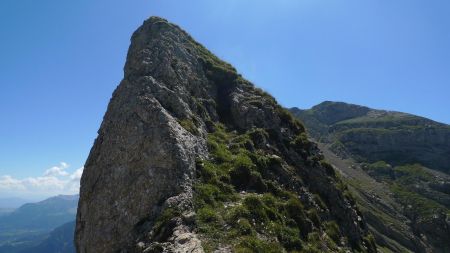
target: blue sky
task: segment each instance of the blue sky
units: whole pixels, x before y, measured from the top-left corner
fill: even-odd
[[[150,15],[162,16],[181,26],[217,55],[233,64],[246,77],[275,96],[282,105],[308,108],[325,100],[345,101],[382,109],[397,110],[421,115],[450,124],[450,0],[425,1],[421,0],[230,0],[222,1],[200,0],[185,1],[163,0],[76,0],[1,0],[0,5],[0,128],[0,196],[36,194],[45,195],[67,192],[79,173],[90,150],[112,92],[122,78],[122,70],[131,34]]]

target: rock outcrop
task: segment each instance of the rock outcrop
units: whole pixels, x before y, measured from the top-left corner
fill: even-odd
[[[161,18],[151,17],[133,34],[125,68],[124,78],[114,93],[85,167],[81,182],[80,199],[77,217],[75,242],[79,253],[103,252],[231,252],[237,249],[258,252],[276,252],[287,250],[318,250],[323,252],[352,251],[376,252],[376,250],[363,218],[345,187],[327,163],[315,145],[307,140],[303,126],[277,104],[273,98],[241,77],[232,66],[218,59],[178,27]]]

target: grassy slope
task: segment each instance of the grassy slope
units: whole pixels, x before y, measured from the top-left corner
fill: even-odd
[[[199,231],[203,236],[204,246],[207,252],[219,247],[231,247],[237,252],[281,252],[285,250],[292,252],[344,252],[344,248],[338,246],[342,238],[337,224],[332,220],[321,220],[315,208],[308,209],[304,207],[297,197],[296,193],[286,190],[275,182],[265,179],[266,171],[276,167],[280,167],[283,162],[279,157],[268,154],[261,150],[253,150],[252,138],[262,135],[267,135],[263,129],[256,129],[243,134],[237,134],[218,124],[215,131],[208,136],[208,144],[212,156],[212,160],[198,161],[199,175],[199,181],[195,187]],[[312,230],[309,223],[313,223],[319,230]],[[316,195],[317,202],[322,203],[320,196]]]

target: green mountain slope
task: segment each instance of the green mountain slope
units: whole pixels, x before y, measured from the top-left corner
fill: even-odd
[[[334,151],[343,155],[347,153],[359,161],[376,162],[382,160],[394,165],[419,163],[430,168],[450,173],[450,126],[421,117],[404,113],[371,109],[366,107],[338,102],[324,102],[308,110],[302,110],[292,107],[291,112],[303,121],[312,136],[319,141],[332,144]]]
[[[305,123],[308,132],[319,142],[319,146],[328,160],[342,172],[368,223],[380,247],[388,252],[450,252],[450,223],[448,217],[450,213],[450,177],[447,173],[449,167],[450,127],[425,118],[403,113],[376,110],[361,106],[335,102],[325,102],[307,110],[291,109],[292,113]]]

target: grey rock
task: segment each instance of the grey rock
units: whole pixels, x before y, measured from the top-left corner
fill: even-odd
[[[165,36],[173,37],[169,46],[181,57],[187,57],[184,52],[178,52],[176,42],[187,38],[172,35],[170,28],[163,32],[153,32],[145,29],[157,30],[170,25],[165,21],[154,18],[147,21],[142,28],[134,34],[125,69],[125,77],[114,93],[106,113],[97,138],[87,161],[81,182],[80,200],[77,217],[76,240],[78,252],[114,252],[132,247],[139,234],[135,231],[136,225],[145,220],[154,220],[166,206],[176,206],[183,211],[192,209],[192,180],[194,176],[195,158],[207,155],[205,139],[191,134],[179,124],[176,117],[189,117],[192,113],[187,105],[193,101],[188,101],[187,90],[179,87],[187,88],[191,73],[202,69],[191,69],[187,66],[182,78],[173,71],[168,61],[173,58],[167,54],[170,50],[149,50],[149,48],[160,48],[165,42]],[[180,244],[177,238],[183,235],[178,235],[172,242]],[[192,58],[182,62],[187,62],[197,60]],[[194,236],[188,238],[195,242]],[[186,241],[183,245],[191,244]]]

